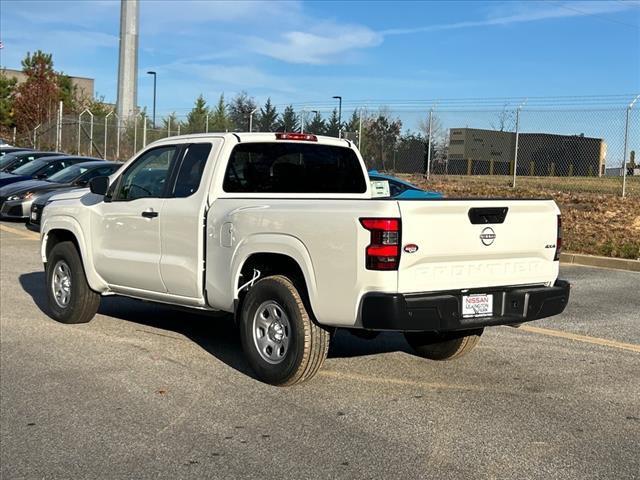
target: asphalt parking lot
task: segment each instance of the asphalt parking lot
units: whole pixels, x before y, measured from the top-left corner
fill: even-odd
[[[39,260],[37,237],[18,224],[1,223],[0,228],[0,478],[26,478],[346,478],[484,478],[545,479],[638,478],[640,470],[640,273],[572,266],[562,268],[562,276],[574,282],[571,302],[565,314],[517,329],[506,327],[487,329],[477,350],[457,361],[438,363],[413,356],[401,335],[385,334],[369,342],[342,332],[336,335],[323,370],[312,382],[293,388],[275,388],[252,379],[231,320],[192,314],[122,298],[103,298],[99,314],[89,325],[61,325],[46,317],[43,268]]]

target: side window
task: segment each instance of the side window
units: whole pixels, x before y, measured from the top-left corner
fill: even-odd
[[[86,184],[92,179],[96,177],[104,176],[108,176],[112,174],[114,170],[111,166],[107,166],[105,167],[95,168],[90,170],[83,174],[77,179],[77,183],[82,183]]]
[[[197,191],[200,185],[202,174],[212,147],[211,143],[204,143],[200,144],[192,144],[187,147],[182,161],[178,173],[174,191],[174,197],[181,198],[188,197]]]
[[[169,174],[170,168],[176,152],[176,146],[167,146],[153,149],[145,153],[135,161],[129,169],[120,177],[113,199],[113,201],[126,201],[149,197],[162,197]]]
[[[392,181],[389,181],[390,190],[390,194],[392,197],[400,194],[405,190],[406,190],[403,185]]]
[[[47,178],[57,172],[61,170],[67,166],[61,161],[56,161],[50,163],[45,167],[40,170],[37,175],[40,177]]]
[[[19,160],[13,165],[11,167],[10,171],[12,171],[26,164],[30,161],[34,159],[30,157],[26,157],[28,158],[22,158]]]

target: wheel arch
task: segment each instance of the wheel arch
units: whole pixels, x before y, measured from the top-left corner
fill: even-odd
[[[71,241],[75,246],[79,253],[88,283],[92,290],[100,292],[105,292],[108,288],[105,282],[97,273],[93,267],[82,230],[76,220],[70,217],[57,217],[43,225],[42,234],[41,253],[42,261],[46,264],[49,254],[55,245],[63,241]]]
[[[299,289],[302,296],[311,312],[317,311],[314,307],[317,295],[316,280],[310,255],[302,242],[296,238],[288,235],[265,235],[260,238],[251,238],[238,248],[233,264],[232,273],[234,300],[237,311],[248,288],[240,289],[240,287],[247,284],[253,277],[254,269],[260,272],[260,278],[278,274],[288,276]]]

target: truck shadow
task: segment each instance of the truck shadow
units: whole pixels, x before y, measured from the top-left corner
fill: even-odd
[[[182,310],[159,304],[115,296],[102,297],[99,314],[182,335],[188,338],[216,358],[240,372],[252,377],[254,376],[244,357],[238,331],[230,314],[219,314],[199,313],[188,310]],[[329,352],[329,358],[343,358],[364,356],[397,351],[412,353],[401,334],[391,333],[383,333],[372,340],[361,339],[344,330],[338,330],[332,340]],[[24,291],[29,294],[39,309],[48,317],[48,311],[44,272],[32,272],[20,276],[19,281]]]

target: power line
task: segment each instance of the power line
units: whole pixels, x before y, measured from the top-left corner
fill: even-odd
[[[570,7],[565,4],[559,4],[560,7],[571,11],[579,13],[586,16],[592,16],[600,19],[606,21],[610,22],[640,30],[639,26],[620,21],[603,15],[598,13],[591,12],[587,12],[573,7]]]

